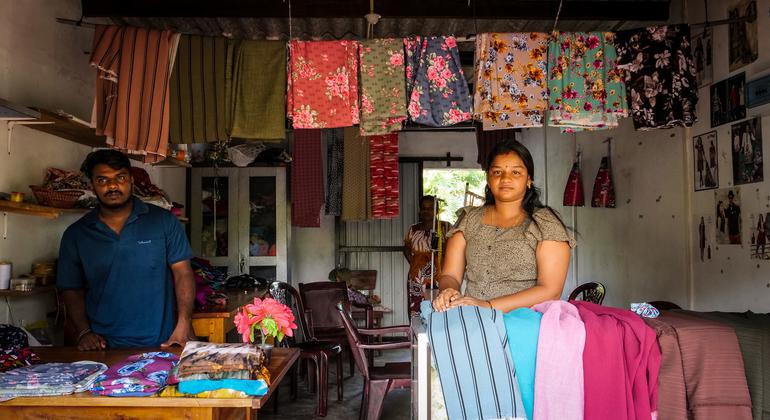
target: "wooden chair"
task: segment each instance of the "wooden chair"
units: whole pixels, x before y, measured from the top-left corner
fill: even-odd
[[[303,340],[299,342],[297,334],[293,337],[285,337],[283,343],[300,349],[300,359],[313,361],[315,368],[312,372],[308,368],[308,384],[317,394],[317,400],[316,415],[322,417],[326,416],[328,400],[328,366],[330,358],[336,357],[337,400],[342,402],[343,396],[342,359],[342,347],[339,343],[330,341],[321,341],[314,339],[310,331],[308,319],[310,313],[306,309],[301,297],[295,288],[285,282],[275,281],[270,284],[269,293],[276,300],[290,307],[294,313]],[[297,371],[292,373],[291,382],[292,397],[296,397],[296,379]],[[278,400],[277,395],[273,396],[276,406]],[[314,371],[314,376],[309,374]]]
[[[580,300],[598,304],[602,304],[605,294],[605,287],[603,284],[596,282],[591,282],[580,285],[571,292],[567,300],[577,300],[580,295]]]
[[[373,350],[406,349],[411,348],[411,331],[408,325],[378,328],[360,329],[356,327],[345,306],[341,301],[336,308],[345,330],[348,341],[352,351],[356,366],[364,377],[364,388],[359,416],[359,420],[378,420],[382,412],[383,400],[390,390],[411,388],[411,362],[388,363],[379,367],[371,367],[367,361],[367,350]],[[370,344],[364,341],[361,336],[375,337],[392,333],[401,333],[407,335],[407,341],[392,343]]]
[[[308,324],[310,335],[313,339],[337,343],[348,349],[350,370],[350,375],[354,375],[354,363],[351,350],[349,346],[344,327],[337,314],[336,307],[337,302],[343,302],[347,309],[353,306],[364,308],[366,325],[370,329],[373,324],[373,310],[371,305],[352,302],[348,299],[347,285],[343,283],[321,281],[323,282],[299,283],[299,292],[301,299],[310,315]]]

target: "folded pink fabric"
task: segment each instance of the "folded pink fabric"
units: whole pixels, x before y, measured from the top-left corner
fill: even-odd
[[[583,391],[584,387],[583,352],[586,332],[576,306],[564,301],[547,301],[531,308],[543,314],[540,325],[536,362],[533,419],[583,420]]]
[[[654,330],[647,326],[642,319],[631,311],[603,306],[581,301],[571,301],[577,307],[585,326],[585,345],[583,355],[585,404],[584,409],[585,420],[647,420],[655,418],[657,407],[657,383],[661,360],[661,355]]]

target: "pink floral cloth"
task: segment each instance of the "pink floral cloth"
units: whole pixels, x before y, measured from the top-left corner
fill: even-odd
[[[400,129],[406,117],[404,52],[402,39],[375,39],[361,42],[360,56],[361,98],[360,129],[362,135],[384,135]]]
[[[358,54],[359,42],[343,40],[341,41],[290,41],[289,46],[290,52],[288,77],[287,116],[292,120],[294,129],[309,128],[330,128],[351,126],[359,123],[358,88]]]
[[[429,37],[415,36],[404,40],[406,51],[406,71],[408,102],[408,113],[411,121],[424,125],[438,127],[454,125],[471,119],[471,99],[468,86],[462,70],[455,38],[451,36]]]

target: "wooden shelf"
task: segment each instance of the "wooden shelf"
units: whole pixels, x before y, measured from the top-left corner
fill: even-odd
[[[90,209],[79,208],[65,209],[38,205],[36,204],[21,202],[23,203],[18,203],[5,200],[0,200],[0,211],[12,213],[22,214],[54,219],[65,213],[81,213],[89,210]]]
[[[56,290],[56,287],[52,285],[48,286],[35,286],[32,290],[28,291],[4,290],[0,290],[0,297],[9,297],[7,298],[16,297],[25,297],[37,295],[52,292]]]

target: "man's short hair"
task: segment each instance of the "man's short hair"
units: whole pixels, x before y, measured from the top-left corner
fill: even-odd
[[[131,165],[130,161],[126,155],[119,151],[110,149],[102,149],[90,153],[85,159],[81,167],[81,171],[85,174],[88,179],[91,179],[93,174],[93,170],[97,164],[104,164],[115,170],[126,169],[130,169]]]

